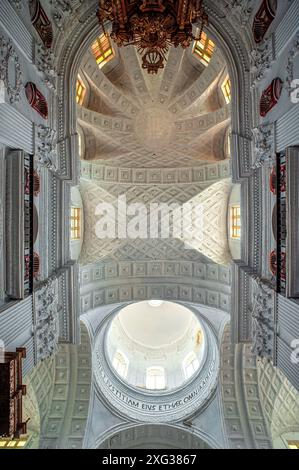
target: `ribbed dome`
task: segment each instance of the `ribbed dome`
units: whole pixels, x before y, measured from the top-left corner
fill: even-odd
[[[186,307],[176,303],[155,300],[136,303],[123,307],[112,321],[106,337],[106,350],[112,369],[131,385],[138,388],[155,389],[155,379],[151,387],[152,372],[161,378],[161,382],[157,384],[157,388],[168,390],[179,387],[196,373],[200,368],[204,359],[206,343],[204,331],[200,322],[194,313]]]

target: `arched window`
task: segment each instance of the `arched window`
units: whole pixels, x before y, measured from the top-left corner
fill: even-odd
[[[231,101],[231,82],[229,76],[230,75],[227,75],[221,86],[222,92],[224,96],[226,102],[228,105]]]
[[[235,206],[231,206],[231,238],[234,239],[238,239],[238,241],[241,237],[241,210],[240,205],[233,205]]]
[[[111,44],[110,39],[108,34],[101,34],[92,45],[92,52],[96,60],[96,61],[100,68],[101,68],[114,57],[114,52]]]
[[[294,450],[299,450],[299,440],[289,440],[287,441],[288,445],[288,448]]]
[[[71,240],[79,240],[81,236],[81,209],[77,207],[71,207]]]
[[[76,102],[80,105],[84,104],[83,103],[86,92],[86,88],[80,75],[78,75],[76,86]]]
[[[194,373],[198,370],[199,366],[199,362],[197,357],[194,352],[192,352],[188,354],[183,363],[183,368],[186,379],[188,379],[193,376]]]
[[[161,367],[152,367],[147,369],[146,376],[146,388],[150,390],[162,390],[166,388],[165,370]]]
[[[128,371],[129,362],[127,358],[124,355],[124,354],[119,351],[117,351],[114,357],[113,362],[113,366],[116,371],[122,378],[126,378]]]
[[[294,432],[286,432],[280,435],[275,437],[273,441],[273,448],[276,449],[284,449],[299,450],[299,431],[296,432],[292,431]]]
[[[194,44],[193,48],[193,52],[199,59],[202,64],[206,66],[210,63],[213,53],[215,46],[214,42],[209,39],[206,33],[202,32],[201,38],[199,41],[195,41]]]

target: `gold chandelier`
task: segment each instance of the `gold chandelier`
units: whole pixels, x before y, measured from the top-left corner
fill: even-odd
[[[188,48],[193,40],[200,40],[203,28],[208,22],[208,16],[205,11],[203,0],[99,0],[98,18],[104,30],[104,22],[109,20],[112,24],[112,28],[111,37],[119,47],[122,46],[135,45],[142,56],[142,67],[152,74],[156,74],[160,68],[164,68],[164,62],[170,46]],[[195,37],[192,32],[192,25],[194,24],[200,29],[199,36]]]

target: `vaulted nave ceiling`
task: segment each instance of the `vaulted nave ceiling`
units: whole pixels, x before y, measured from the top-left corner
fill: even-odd
[[[133,46],[118,49],[113,46],[116,51],[115,57],[101,68],[97,64],[91,50],[87,52],[82,62],[80,76],[87,90],[82,105],[78,111],[78,123],[85,138],[85,160],[114,160],[109,164],[114,164],[139,168],[156,166],[160,167],[195,166],[204,162],[220,161],[225,158],[223,140],[229,125],[230,115],[230,105],[225,103],[219,92],[219,84],[225,65],[220,52],[216,49],[208,66],[203,66],[190,50],[184,51],[172,48],[165,68],[158,75],[150,76],[142,69],[138,53]]]
[[[128,291],[143,278],[147,277],[145,298],[153,296],[150,286],[175,282],[174,274],[180,272],[182,276],[179,285],[191,282],[200,288],[200,301],[215,306],[222,306],[226,311],[229,307],[229,264],[231,260],[227,239],[227,204],[231,188],[227,140],[230,127],[230,104],[226,102],[221,87],[227,76],[226,64],[220,51],[216,45],[209,63],[203,64],[193,51],[193,45],[188,49],[170,48],[165,68],[156,75],[150,75],[143,69],[140,56],[133,46],[118,48],[113,44],[114,57],[103,66],[98,66],[91,47],[86,53],[79,69],[80,80],[85,89],[84,96],[77,108],[78,130],[81,140],[81,178],[80,189],[84,210],[84,239],[80,258],[82,282],[81,294],[83,303],[87,306],[96,305],[95,293],[105,285],[116,283],[111,272],[118,276],[124,271]],[[100,217],[94,215],[98,204],[109,203],[116,209],[118,196],[126,195],[127,204],[142,203],[148,208],[152,203],[165,204],[204,203],[203,237],[188,245],[184,237],[135,239],[99,239],[95,232],[95,226]],[[96,272],[103,273],[100,280]],[[195,279],[199,271],[201,280]],[[114,298],[121,298],[119,291]]]

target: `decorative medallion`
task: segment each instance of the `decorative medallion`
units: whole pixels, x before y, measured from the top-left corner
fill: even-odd
[[[28,82],[25,87],[26,96],[29,103],[32,108],[40,114],[40,116],[47,120],[48,117],[48,105],[46,99],[42,94],[37,88],[35,84],[31,82]]]
[[[40,37],[43,43],[46,48],[51,48],[53,41],[53,30],[52,25],[49,19],[41,5],[40,0],[29,0],[29,6],[32,24],[36,30]]]
[[[268,87],[268,88],[263,91],[260,102],[260,113],[261,117],[265,117],[272,109],[278,102],[281,96],[282,91],[283,87],[283,83],[281,79],[279,78],[275,78],[272,82]]]
[[[271,24],[275,18],[277,10],[277,0],[263,0],[261,6],[256,15],[254,19],[253,26],[253,32],[254,38],[256,43],[261,43],[264,38]]]
[[[21,76],[21,68],[18,57],[12,43],[10,39],[6,39],[2,36],[0,36],[0,81],[3,81],[4,84],[11,103],[16,102],[20,100],[21,87],[22,83]]]

